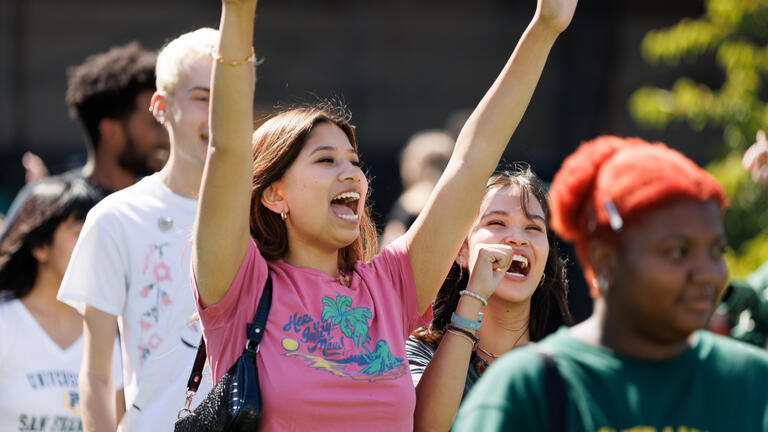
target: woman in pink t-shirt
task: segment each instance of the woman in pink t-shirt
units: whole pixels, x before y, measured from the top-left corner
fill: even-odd
[[[298,108],[274,116],[254,132],[252,106],[254,75],[251,43],[256,0],[223,0],[220,43],[215,52],[211,101],[210,146],[202,184],[192,263],[197,285],[196,294],[215,380],[233,364],[245,345],[245,324],[251,321],[268,275],[273,283],[272,306],[257,362],[264,403],[261,430],[412,430],[415,396],[408,370],[403,341],[420,323],[420,311],[426,310],[449,269],[479,207],[484,185],[496,166],[531,97],[552,44],[569,23],[577,1],[539,0],[537,12],[506,66],[465,125],[449,163],[423,212],[407,233],[374,257],[377,242],[367,209],[368,181],[360,167],[354,130],[345,111],[326,106]],[[498,261],[493,265],[506,269],[510,263]]]

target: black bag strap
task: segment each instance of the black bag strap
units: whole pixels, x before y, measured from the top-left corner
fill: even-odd
[[[535,347],[534,351],[538,352],[544,363],[544,377],[545,391],[547,400],[549,432],[565,432],[567,429],[567,392],[566,384],[561,374],[553,357],[548,353],[540,349],[540,347]]]
[[[272,296],[272,285],[271,276],[268,275],[261,298],[260,298],[254,318],[252,323],[246,324],[246,335],[248,339],[245,350],[254,354],[258,352],[260,342],[263,336],[271,304]],[[187,391],[188,399],[198,390],[202,377],[205,361],[207,356],[205,343],[202,336],[190,377],[187,384]]]

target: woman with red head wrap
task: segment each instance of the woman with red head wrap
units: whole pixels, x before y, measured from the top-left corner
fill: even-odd
[[[645,430],[768,431],[768,393],[763,389],[768,376],[768,356],[756,349],[703,331],[729,276],[722,256],[726,238],[721,215],[728,201],[718,182],[684,155],[660,143],[650,143],[640,139],[603,136],[582,144],[562,165],[551,186],[552,227],[563,239],[573,242],[596,304],[591,318],[569,329],[563,328],[534,347],[516,350],[498,361],[477,384],[459,412],[456,430],[548,430],[593,431]]]

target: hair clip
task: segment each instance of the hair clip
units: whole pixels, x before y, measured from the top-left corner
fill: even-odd
[[[609,224],[613,231],[617,232],[621,230],[623,226],[623,220],[621,217],[612,200],[609,199],[605,201],[604,206],[609,216]]]

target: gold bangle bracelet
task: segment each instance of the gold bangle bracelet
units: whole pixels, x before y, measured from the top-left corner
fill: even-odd
[[[236,61],[230,61],[224,60],[221,56],[216,50],[215,48],[211,48],[211,55],[214,60],[220,64],[234,67],[244,65],[249,63],[254,64],[256,60],[255,52],[253,47],[251,47],[251,55],[244,60]]]

